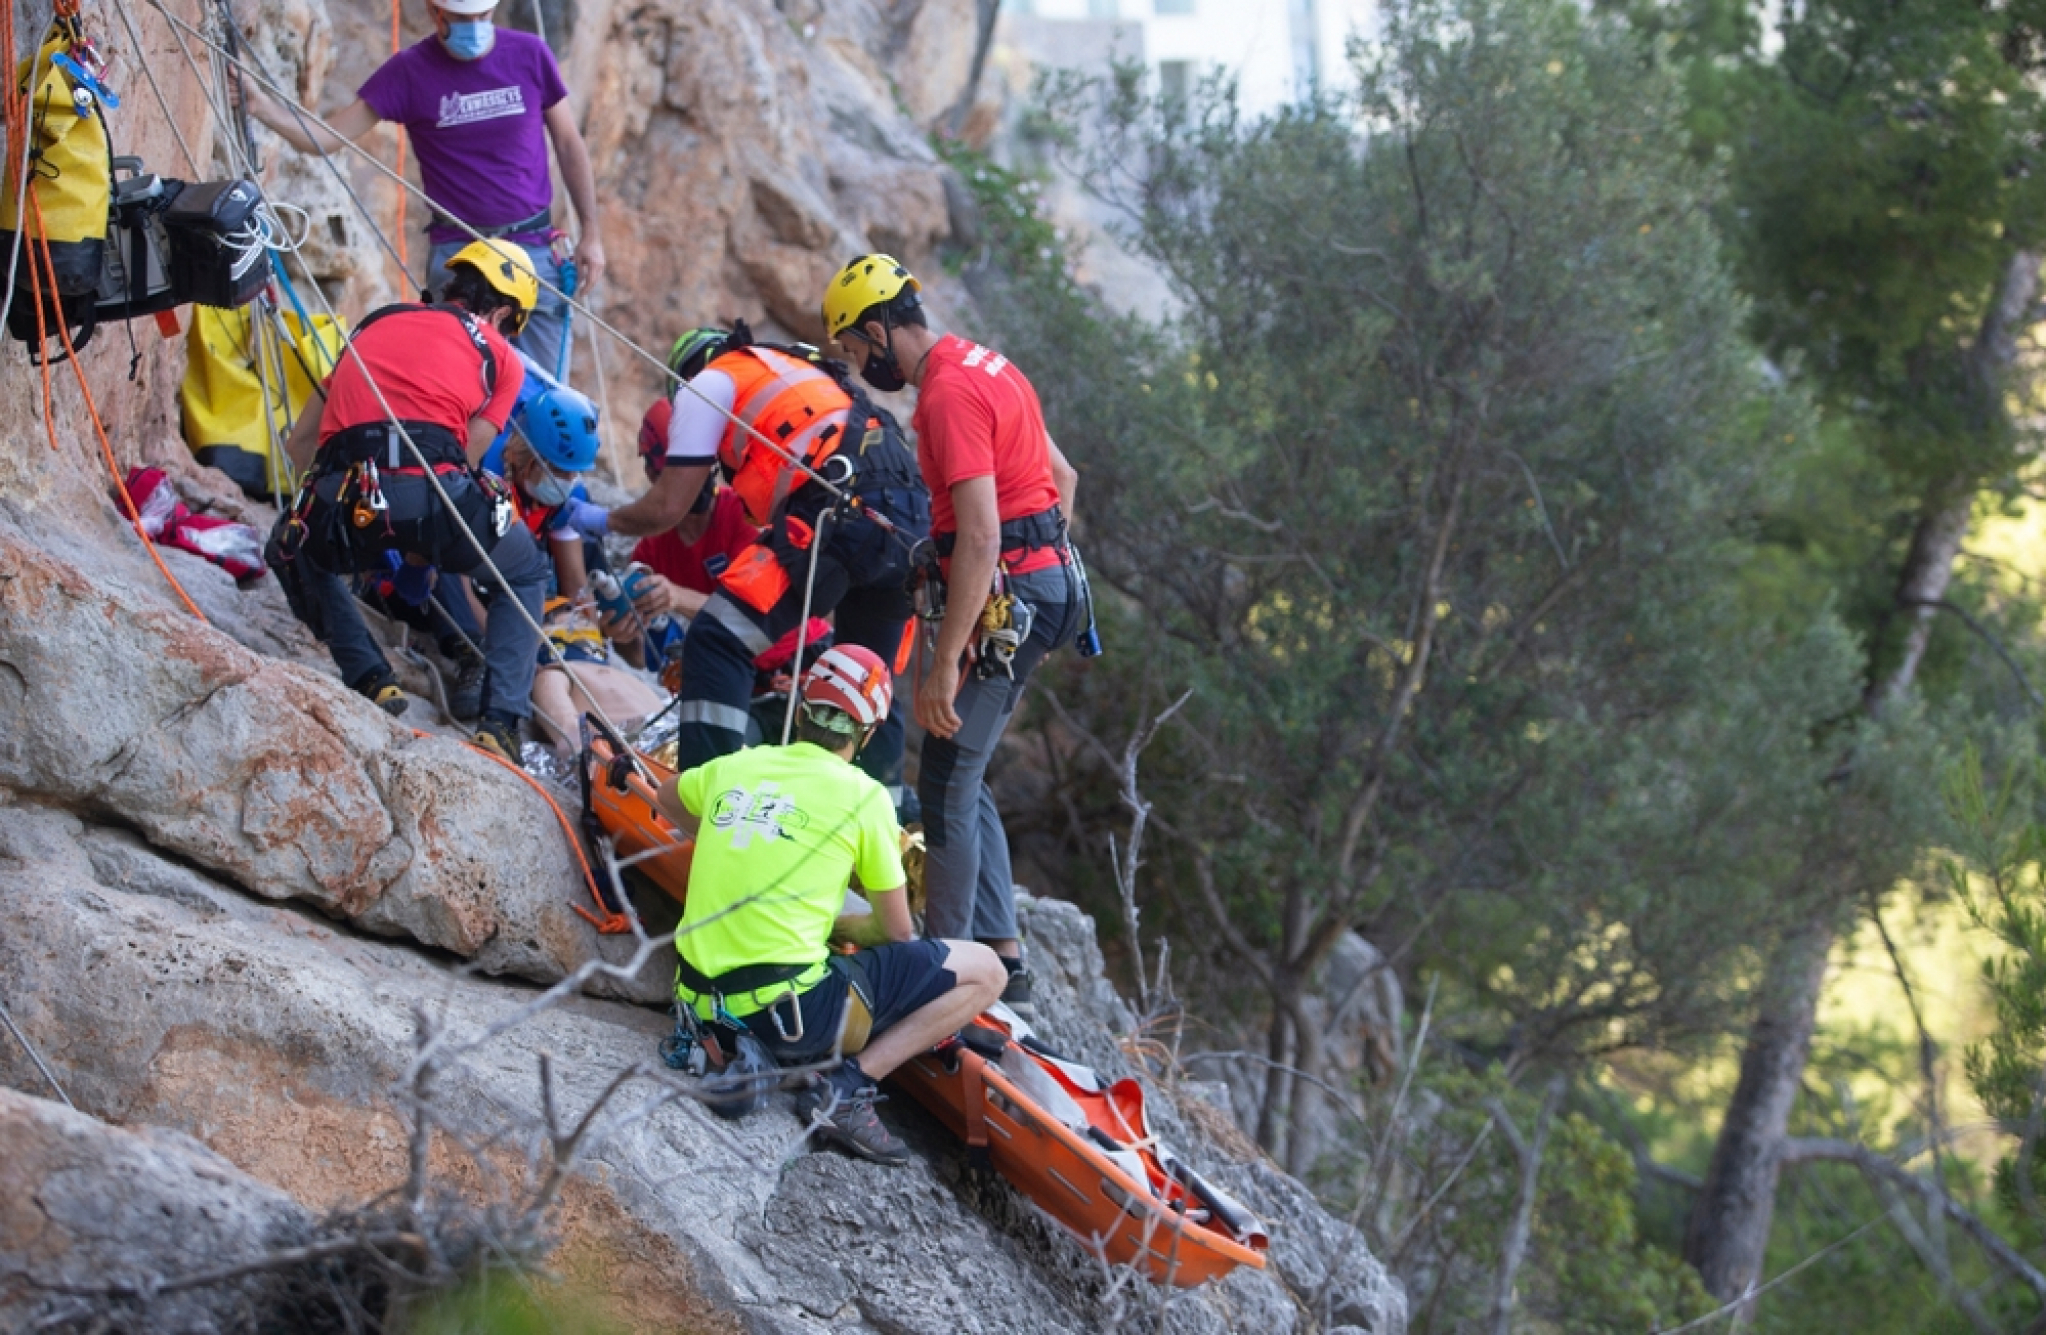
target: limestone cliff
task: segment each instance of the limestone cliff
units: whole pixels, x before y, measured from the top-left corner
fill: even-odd
[[[596,957],[623,963],[630,941],[599,938],[570,911],[581,877],[552,811],[527,785],[439,735],[414,735],[342,689],[267,579],[246,592],[194,558],[165,556],[206,619],[185,610],[109,498],[109,470],[72,368],[37,372],[14,344],[0,349],[0,999],[80,1111],[68,1113],[14,1037],[1,1035],[0,1132],[0,1324],[56,1323],[118,1290],[121,1329],[254,1329],[276,1312],[260,1276],[199,1290],[164,1282],[302,1244],[325,1213],[403,1184],[421,1023],[453,1045],[431,1092],[449,1190],[485,1195],[523,1177],[548,1143],[537,1061],[548,1053],[557,1101],[573,1117],[619,1074],[654,1060],[662,964],[593,979],[588,995],[536,1010],[540,989]],[[593,1130],[583,1165],[549,1214],[563,1272],[607,1293],[607,1312],[631,1330],[1083,1331],[1163,1311],[1168,1330],[1402,1330],[1403,1295],[1348,1231],[1249,1149],[1221,1113],[1159,1098],[1168,1133],[1273,1223],[1273,1267],[1179,1296],[1123,1286],[911,1109],[890,1107],[920,1153],[904,1171],[788,1152],[796,1125],[782,1105],[726,1126],[686,1101],[626,1108]],[[613,269],[594,302],[630,336],[661,349],[677,325],[740,314],[811,334],[815,294],[837,257],[884,246],[932,273],[950,229],[944,179],[925,132],[964,107],[991,6],[969,0],[821,3],[548,0],[533,8],[561,55],[599,168]],[[151,5],[127,4],[141,47],[112,11],[87,13],[124,97],[116,144],[170,175],[218,175],[204,51]],[[117,465],[164,465],[190,502],[267,524],[269,515],[190,462],[176,430],[183,348],[142,323],[104,332],[78,363]],[[363,218],[334,173],[273,143],[261,144],[266,191],[309,212],[308,269],[344,310],[358,313],[400,290],[372,229],[389,225],[395,194],[359,163],[347,175],[372,214]],[[313,105],[335,107],[389,46],[389,10],[360,0],[239,0],[239,18],[261,60]],[[1049,1028],[1081,1056],[1117,1068],[1129,1019],[1102,978],[1090,924],[1068,905],[1038,901],[1025,925],[1045,967]],[[614,432],[635,416],[654,383],[614,344],[605,347]],[[217,33],[218,4],[164,0],[195,30]]]

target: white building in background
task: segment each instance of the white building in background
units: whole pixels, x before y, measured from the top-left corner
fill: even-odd
[[[1000,86],[1005,112],[988,145],[1000,162],[1048,169],[1044,205],[1066,234],[1079,278],[1113,307],[1153,318],[1171,313],[1177,303],[1163,276],[1123,247],[1115,233],[1128,222],[1115,205],[1084,190],[1058,159],[1045,160],[1019,133],[1035,76],[1050,70],[1072,70],[1088,75],[1104,74],[1112,61],[1135,61],[1147,68],[1153,92],[1182,93],[1217,73],[1235,81],[1239,108],[1248,117],[1264,116],[1317,91],[1341,94],[1355,86],[1346,50],[1352,35],[1376,36],[1375,0],[1003,0],[984,86]]]
[[[1099,71],[1113,55],[1143,61],[1165,93],[1181,92],[1218,71],[1236,80],[1241,108],[1251,116],[1268,112],[1317,90],[1338,91],[1352,83],[1345,47],[1353,33],[1371,34],[1376,8],[1371,0],[1003,0],[1004,36],[1035,65]]]

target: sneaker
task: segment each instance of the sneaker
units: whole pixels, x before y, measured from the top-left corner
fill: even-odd
[[[1037,1017],[1033,997],[1033,976],[1027,968],[1018,967],[1011,970],[1000,1001],[1024,1021],[1034,1022]]]
[[[861,1158],[888,1166],[904,1166],[911,1156],[907,1144],[888,1131],[878,1118],[875,1106],[884,1099],[872,1084],[865,1084],[849,1095],[839,1092],[830,1081],[818,1079],[805,1086],[797,1095],[796,1112],[806,1125],[814,1125],[819,1142],[833,1144]],[[818,1114],[836,1098],[830,1117],[819,1119]]]
[[[520,720],[507,716],[491,713],[482,717],[474,738],[475,745],[517,766],[522,767],[520,742],[519,738]]]
[[[448,685],[448,705],[450,714],[458,721],[469,721],[477,718],[482,713],[483,691],[487,666],[481,656],[465,651],[455,661],[457,671]]]
[[[388,669],[370,678],[355,689],[389,715],[395,717],[402,715],[409,705],[409,698],[397,683],[393,674]]]

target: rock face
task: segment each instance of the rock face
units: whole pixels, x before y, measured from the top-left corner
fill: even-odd
[[[158,856],[133,836],[39,806],[0,807],[0,968],[14,1016],[80,1107],[104,1119],[171,1126],[316,1208],[363,1198],[404,1179],[405,1135],[390,1097],[413,1055],[414,1006],[425,1004],[455,1046],[475,1046],[436,1077],[437,1119],[476,1138],[529,1147],[537,1133],[536,1053],[549,1052],[561,1077],[556,1099],[571,1114],[590,1105],[613,1075],[648,1059],[666,1023],[655,1012],[590,1000],[554,1008],[481,1042],[533,996],[525,989],[452,975],[415,950],[370,940],[250,898]],[[599,1196],[619,1214],[618,1234],[666,1240],[713,1307],[742,1313],[752,1331],[961,1331],[1072,1332],[1102,1330],[1111,1293],[1098,1265],[999,1182],[968,1171],[957,1142],[903,1100],[888,1109],[920,1154],[910,1167],[895,1171],[820,1153],[791,1158],[799,1133],[786,1099],[736,1124],[719,1123],[691,1102],[671,1103],[641,1117],[630,1111],[658,1087],[636,1083],[590,1151],[584,1210]],[[1197,1292],[1167,1294],[1143,1285],[1125,1303],[1166,1305],[1169,1330],[1303,1331],[1299,1305],[1321,1292],[1342,1319],[1380,1333],[1404,1329],[1399,1287],[1290,1181],[1259,1165],[1230,1165],[1223,1147],[1160,1099],[1158,1129],[1279,1225],[1271,1271],[1243,1271]],[[1034,903],[1025,924],[1045,963],[1048,1028],[1113,1059],[1114,1050],[1067,979],[1099,976],[1088,923],[1068,905]],[[11,1043],[0,1049],[0,1079],[25,1089],[40,1078]]]
[[[0,1089],[0,1163],[7,1164],[7,1190],[0,1194],[0,1329],[51,1329],[90,1307],[82,1293],[114,1282],[153,1288],[200,1270],[229,1267],[299,1242],[310,1229],[311,1215],[287,1195],[248,1176],[198,1143],[169,1131],[122,1132],[62,1105]],[[204,1291],[173,1291],[130,1304],[142,1328],[170,1335],[219,1331],[223,1317],[272,1309],[277,1302],[260,1275]]]
[[[760,329],[816,341],[822,288],[840,262],[875,249],[897,255],[945,287],[936,249],[953,231],[942,167],[926,136],[951,116],[972,79],[985,5],[976,0],[737,0],[573,0],[542,5],[544,34],[558,56],[592,157],[604,219],[610,274],[587,298],[600,315],[659,358],[683,329],[743,316]],[[380,0],[269,0],[278,31],[307,33],[306,55],[295,58],[286,39],[278,53],[307,99],[326,109],[342,106],[389,52],[389,7]],[[594,354],[579,338],[573,380],[605,403],[610,463],[638,486],[630,443],[641,413],[662,384],[658,369],[607,336]],[[326,272],[361,274],[348,303],[387,299],[390,264],[356,216],[348,218],[355,259],[319,259]],[[350,174],[382,226],[396,234],[396,191],[359,162]],[[416,274],[425,250],[423,205],[414,198],[406,210],[406,251]],[[401,41],[416,42],[430,30],[422,7],[406,0]],[[277,148],[278,189],[308,179],[290,150]],[[498,21],[534,31],[533,6],[523,0],[502,7]],[[396,160],[395,144],[381,131],[365,142],[387,164]],[[566,197],[557,192],[557,221],[568,224]]]
[[[567,837],[543,800],[519,779],[444,739],[415,737],[328,678],[252,652],[190,617],[91,579],[0,524],[0,714],[10,721],[0,741],[0,784],[120,819],[156,844],[268,898],[301,900],[372,932],[404,936],[473,960],[484,969],[551,982],[602,948],[624,953],[622,942],[601,940],[568,906],[582,878]],[[659,999],[660,980],[650,974],[636,995]]]

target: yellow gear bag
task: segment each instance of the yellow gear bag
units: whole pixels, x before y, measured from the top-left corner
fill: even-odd
[[[72,81],[51,61],[54,55],[72,53],[74,37],[65,19],[53,22],[37,54],[18,63],[15,74],[17,89],[28,93],[32,76],[39,72],[29,105],[30,161],[26,179],[35,204],[25,207],[11,165],[19,163],[23,145],[10,141],[0,205],[0,229],[28,237],[47,236],[59,296],[74,297],[97,292],[110,219],[112,165],[107,131],[96,102],[75,103]],[[30,292],[48,285],[41,273],[40,246],[25,247],[15,282],[18,289]],[[45,318],[56,319],[54,301]]]
[[[300,412],[321,410],[313,392],[337,366],[346,338],[346,327],[327,315],[313,315],[308,330],[293,311],[280,312],[284,328],[271,331],[278,336],[255,340],[254,306],[225,309],[193,305],[187,342],[188,364],[179,392],[184,436],[198,463],[226,472],[249,496],[266,499],[293,490],[288,461],[272,456],[273,431],[280,446]],[[258,358],[268,353],[268,367],[259,366]],[[289,346],[279,343],[288,331]]]

